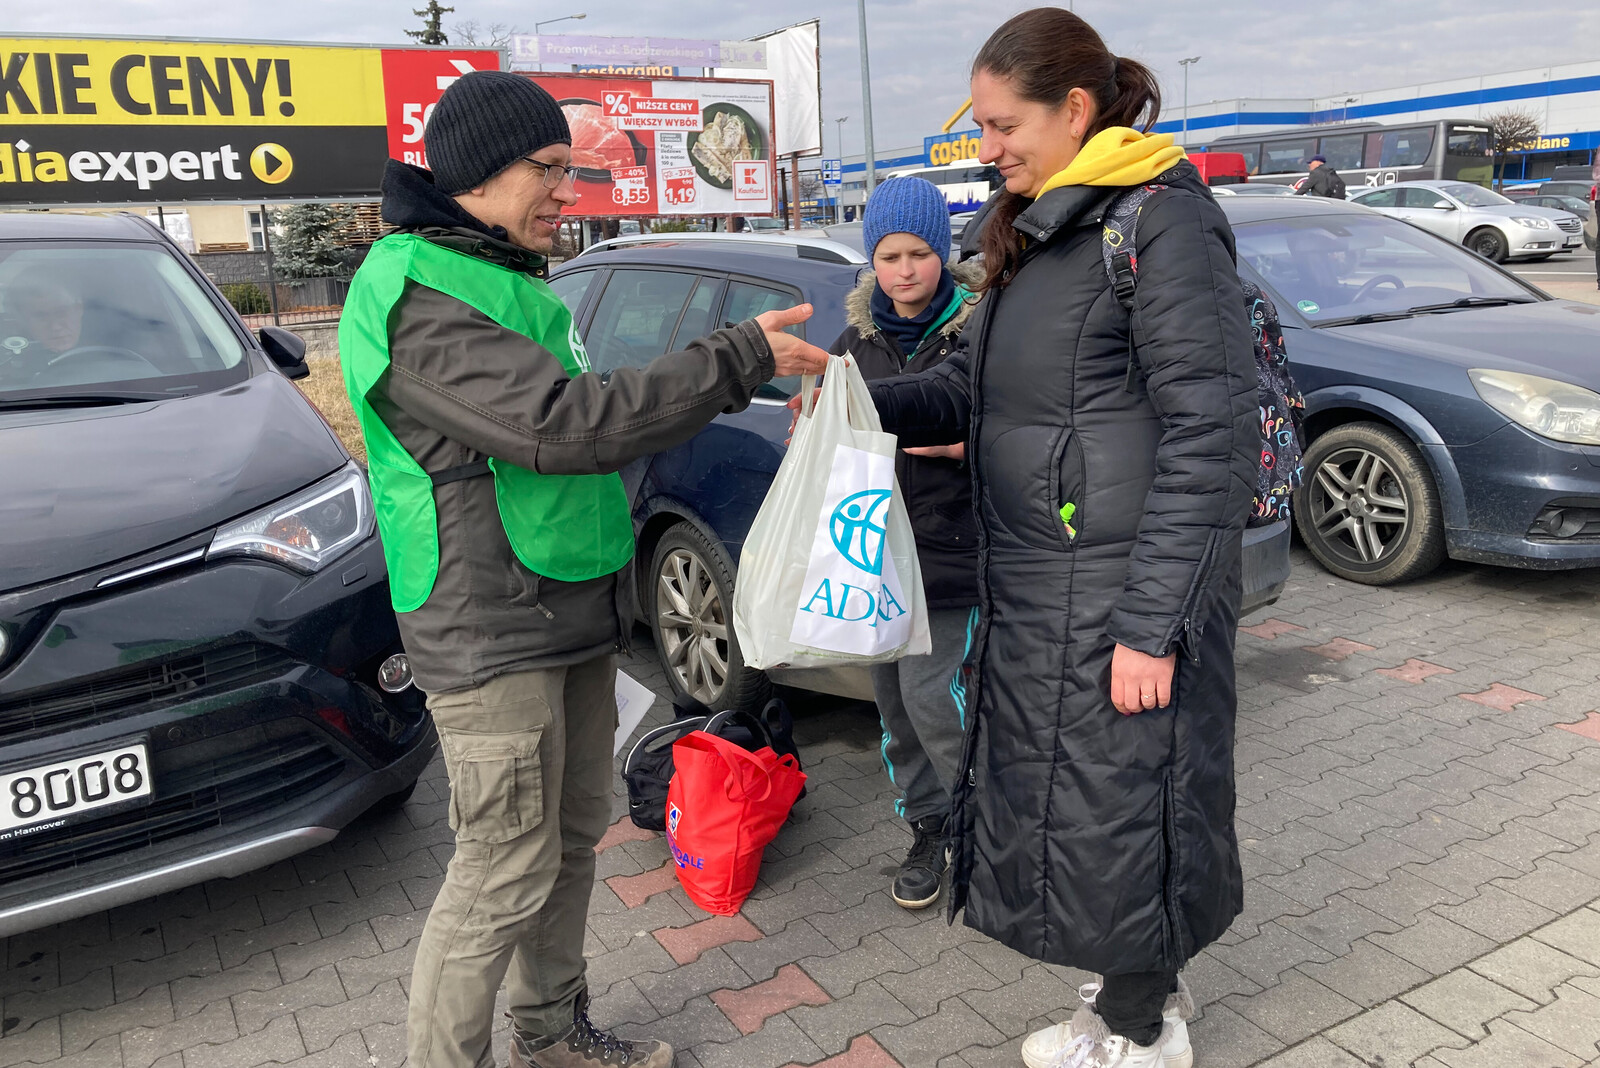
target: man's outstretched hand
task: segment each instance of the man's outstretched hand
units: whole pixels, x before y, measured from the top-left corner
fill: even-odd
[[[764,333],[775,360],[775,378],[806,374],[821,374],[826,367],[829,355],[826,351],[793,335],[783,332],[783,328],[805,322],[813,313],[813,307],[806,303],[789,309],[769,311],[755,317],[755,321]]]

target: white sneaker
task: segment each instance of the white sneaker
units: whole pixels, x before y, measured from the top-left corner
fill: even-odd
[[[1027,1068],[1075,1068],[1080,1063],[1071,1059],[1078,1056],[1091,1057],[1092,1053],[1076,1051],[1094,1047],[1097,1036],[1115,1039],[1125,1045],[1119,1056],[1137,1058],[1146,1049],[1118,1036],[1111,1036],[1092,1009],[1101,984],[1086,984],[1079,989],[1079,995],[1085,1004],[1070,1021],[1045,1028],[1030,1035],[1022,1047],[1022,1056]],[[1108,1064],[1158,1068],[1192,1068],[1194,1057],[1187,1029],[1187,1020],[1195,1014],[1194,1002],[1184,980],[1180,976],[1177,991],[1167,997],[1163,1012],[1163,1029],[1159,1042],[1152,1048],[1159,1050],[1159,1058],[1147,1062],[1141,1059],[1104,1061]],[[1082,1065],[1100,1065],[1101,1061],[1083,1060]],[[1078,1043],[1071,1053],[1066,1050]]]

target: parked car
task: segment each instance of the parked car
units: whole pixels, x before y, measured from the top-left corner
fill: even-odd
[[[1481,186],[1447,179],[1394,183],[1350,196],[1351,202],[1384,212],[1463,245],[1487,259],[1502,263],[1512,259],[1543,260],[1558,252],[1572,251],[1582,245],[1583,220],[1568,212],[1520,204]]]
[[[254,338],[223,296],[160,230],[140,217],[0,213],[0,664],[0,937],[217,877],[237,876],[328,841],[366,809],[406,798],[436,748],[433,729],[401,648],[365,475],[289,378],[306,375],[303,341],[269,326]]]
[[[1212,186],[1212,193],[1217,196],[1253,196],[1288,197],[1297,195],[1294,188],[1284,184],[1261,182],[1230,185]]]
[[[638,544],[635,575],[641,616],[650,626],[668,679],[676,694],[689,694],[714,708],[761,706],[771,679],[744,666],[731,625],[733,587],[744,540],[783,457],[791,416],[786,403],[798,387],[798,379],[778,379],[762,387],[746,411],[721,416],[684,446],[634,462],[621,473],[632,504]],[[786,245],[753,240],[740,248],[703,242],[657,243],[593,250],[553,271],[549,284],[572,311],[594,370],[604,373],[625,366],[641,366],[719,326],[806,301],[814,306],[813,318],[793,331],[826,348],[845,328],[844,300],[856,285],[863,265],[792,256]],[[1290,532],[1286,522],[1246,532],[1244,613],[1272,604],[1288,577]],[[854,697],[872,697],[865,671],[780,673],[775,680]]]
[[[1274,300],[1282,317],[1292,370],[1306,398],[1306,483],[1295,499],[1296,526],[1311,553],[1335,575],[1370,584],[1392,584],[1425,575],[1445,558],[1530,568],[1570,568],[1600,565],[1600,326],[1600,307],[1552,298],[1527,282],[1448,241],[1355,204],[1307,197],[1294,201],[1235,198],[1220,201],[1235,230],[1241,274],[1259,282]]]
[[[1547,181],[1539,184],[1533,191],[1540,195],[1555,196],[1568,196],[1587,201],[1592,201],[1592,194],[1597,184],[1593,179],[1578,181]]]
[[[780,255],[844,264],[866,264],[866,257],[859,251],[859,240],[855,246],[829,238],[825,231],[809,231],[797,232],[766,231],[757,233],[722,232],[668,232],[619,237],[595,243],[575,258],[581,258],[602,252],[632,248],[665,247],[689,248],[709,251],[720,249],[735,253],[752,249],[758,249]]]
[[[1584,242],[1587,249],[1594,250],[1597,246],[1597,232],[1593,201],[1565,195],[1546,195],[1536,192],[1517,194],[1505,194],[1519,203],[1525,203],[1536,206],[1566,211],[1578,216],[1584,222],[1583,233]]]

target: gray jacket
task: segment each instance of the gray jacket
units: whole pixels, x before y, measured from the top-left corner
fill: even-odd
[[[393,314],[390,329],[390,366],[371,395],[374,408],[407,451],[432,475],[492,456],[546,475],[613,473],[634,459],[684,443],[719,413],[742,410],[774,371],[773,357],[759,327],[749,320],[660,357],[644,368],[569,376],[555,355],[451,296],[412,283]],[[502,673],[578,663],[614,651],[632,628],[631,570],[583,582],[561,582],[532,573],[514,554],[500,522],[492,477],[480,476],[435,485],[441,563],[434,588],[422,607],[399,616],[401,634],[420,688],[431,693],[467,689]],[[420,227],[420,236],[465,255],[480,256],[544,277],[544,259],[475,230],[458,227]]]

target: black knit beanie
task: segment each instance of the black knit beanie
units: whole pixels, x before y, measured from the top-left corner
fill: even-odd
[[[554,143],[571,144],[570,130],[563,111],[547,91],[527,78],[510,72],[478,71],[464,75],[446,89],[435,107],[425,129],[423,146],[438,189],[452,196],[477,187],[512,164],[516,160]]]

